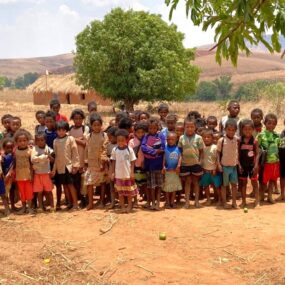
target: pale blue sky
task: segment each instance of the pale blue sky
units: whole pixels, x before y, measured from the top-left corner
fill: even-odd
[[[168,20],[168,9],[164,3],[164,0],[157,0],[153,1],[149,0],[0,0],[0,58],[12,58],[27,57],[46,56],[67,53],[75,49],[74,38],[89,22],[95,19],[102,19],[113,7],[121,7],[125,9],[131,8],[135,10],[145,10],[154,13],[161,14],[164,20]],[[173,22],[177,25],[179,30],[185,34],[185,39],[184,43],[186,47],[193,47],[211,43],[213,42],[213,31],[202,32],[200,28],[194,27],[189,20],[186,19],[184,6],[180,5],[174,15]]]

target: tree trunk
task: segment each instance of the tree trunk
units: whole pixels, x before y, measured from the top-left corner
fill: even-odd
[[[137,101],[127,98],[124,100],[125,107],[127,112],[131,112],[134,111],[134,105],[136,102]]]

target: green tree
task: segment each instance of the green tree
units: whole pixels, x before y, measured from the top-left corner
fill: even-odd
[[[15,82],[15,88],[18,89],[23,89],[25,88],[36,81],[38,79],[39,75],[38,73],[27,73],[22,76],[20,76],[16,78],[14,84]]]
[[[5,77],[0,76],[0,90],[4,90],[3,89],[5,86]]]
[[[197,100],[204,101],[215,101],[217,98],[218,91],[216,86],[213,82],[209,81],[201,81],[198,86],[197,90],[196,95]]]
[[[233,85],[233,84],[231,81],[231,76],[223,75],[213,81],[214,84],[216,85],[218,94],[218,99],[222,100],[226,100],[229,99]]]
[[[283,115],[284,115],[285,103],[285,83],[283,82],[279,82],[275,84],[268,85],[263,91],[264,96],[271,102],[273,109],[273,110],[278,116]]]
[[[221,64],[222,58],[231,59],[232,63],[236,66],[239,51],[243,51],[248,55],[251,53],[247,45],[247,41],[252,45],[263,43],[271,53],[281,51],[280,34],[285,36],[285,0],[271,0],[273,1],[264,0],[185,0],[186,10],[186,17],[190,16],[191,20],[195,26],[202,26],[203,31],[207,31],[209,27],[215,28],[215,35],[214,39],[216,43],[212,50],[216,49],[216,60]],[[173,13],[180,1],[178,0],[165,0],[165,2],[170,8],[169,18],[172,18]],[[268,30],[272,30],[271,41],[265,40],[264,35]],[[285,55],[285,50],[281,56]]]
[[[106,15],[103,21],[94,21],[76,36],[76,54],[74,62],[77,76],[77,82],[87,88],[94,88],[105,97],[117,101],[123,101],[128,109],[133,109],[133,105],[142,100],[148,101],[161,100],[182,100],[189,94],[194,94],[200,70],[189,62],[194,59],[194,50],[185,49],[183,45],[184,35],[177,31],[177,27],[173,25],[169,26],[159,15],[155,15],[144,12],[138,12],[131,10],[127,11],[117,8]]]

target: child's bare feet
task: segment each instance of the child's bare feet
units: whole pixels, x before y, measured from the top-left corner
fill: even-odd
[[[238,207],[236,203],[232,203],[232,207],[233,209],[237,209]]]
[[[139,208],[139,207],[138,203],[134,203],[133,206],[133,208],[137,208],[135,209]]]
[[[199,202],[197,200],[194,205],[195,205],[196,208],[201,208],[201,206]]]
[[[100,202],[98,206],[99,209],[103,209],[105,206],[103,202]]]
[[[249,195],[250,198],[254,198],[255,196],[255,192],[253,190]]]
[[[87,211],[89,211],[93,209],[93,204],[88,204],[88,206],[86,208]]]
[[[11,213],[10,209],[8,208],[4,210],[4,214],[6,217],[10,215]]]
[[[242,203],[240,206],[240,208],[242,208],[246,207],[246,203]]]
[[[171,207],[171,205],[167,203],[165,203],[165,207],[164,205],[165,209],[170,209]]]
[[[259,208],[260,206],[259,200],[258,202],[257,200],[254,204],[255,209],[256,208]]]
[[[127,213],[127,209],[124,207],[125,208],[121,208],[120,211],[122,214]]]
[[[223,204],[224,209],[231,209],[232,207],[232,206],[226,203]]]
[[[115,203],[111,203],[108,208],[110,210],[115,208]]]
[[[212,200],[208,199],[205,205],[208,206],[212,205],[211,204],[211,201]]]
[[[147,203],[143,205],[143,208],[146,209],[150,209],[150,205],[151,204]]]
[[[28,209],[28,214],[31,216],[35,216],[35,210],[31,208]]]
[[[269,203],[273,204],[277,203],[276,202],[273,198],[269,196],[267,200]]]
[[[155,211],[160,211],[160,207],[159,204],[156,204],[154,208]]]
[[[285,196],[281,194],[276,200],[279,201],[284,201],[285,200]]]
[[[176,209],[177,207],[178,206],[174,203],[171,205],[169,206],[173,209]]]
[[[190,203],[188,202],[189,203],[186,202],[184,206],[185,209],[189,209],[190,207]]]
[[[26,214],[26,207],[23,207],[18,211],[17,212],[18,215],[22,215]]]

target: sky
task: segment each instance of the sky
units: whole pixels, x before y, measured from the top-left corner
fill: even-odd
[[[67,53],[75,51],[75,36],[80,32],[93,20],[102,20],[107,13],[113,8],[120,7],[124,9],[143,10],[153,13],[162,15],[163,20],[168,21],[169,8],[165,5],[164,0],[0,0],[0,58],[23,58],[55,55]],[[185,9],[183,5],[184,0],[179,2],[181,2],[174,14],[172,22],[177,25],[179,31],[185,33],[184,47],[194,47],[212,43],[214,35],[213,31],[204,32],[198,27],[194,27],[189,19],[186,18]]]

